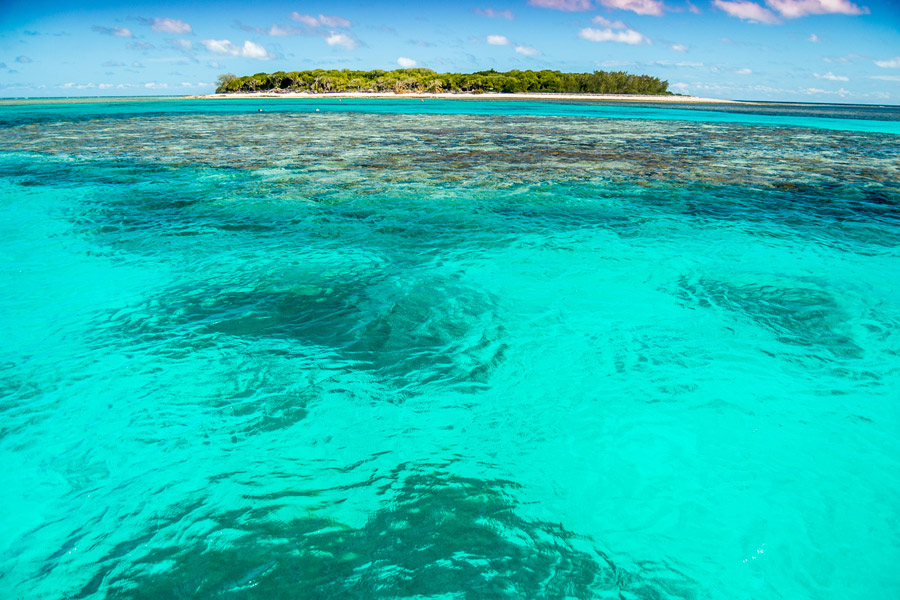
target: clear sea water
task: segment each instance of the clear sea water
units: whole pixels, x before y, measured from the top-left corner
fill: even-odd
[[[5,599],[388,598],[835,599],[881,599],[900,595],[900,108],[842,106],[675,106],[565,102],[278,99],[270,100],[4,103],[0,108],[0,466],[0,597]]]

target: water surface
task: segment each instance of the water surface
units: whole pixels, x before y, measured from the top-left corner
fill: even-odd
[[[541,102],[353,101],[275,99],[0,106],[0,282],[0,455],[6,474],[0,517],[0,596],[36,598],[889,598],[898,594],[900,319],[900,142],[896,107],[684,107]]]

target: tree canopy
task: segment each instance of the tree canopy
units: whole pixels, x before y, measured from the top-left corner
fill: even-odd
[[[472,73],[438,73],[430,69],[415,68],[409,69],[360,71],[356,70],[314,70],[266,73],[237,77],[230,74],[219,77],[216,93],[233,93],[263,91],[296,91],[314,93],[345,92],[379,92],[414,93],[460,92],[481,93],[489,92],[510,93],[534,92],[547,93],[612,94],[668,94],[668,82],[646,75],[636,75],[623,72],[594,71],[590,73],[567,73],[551,70],[533,71],[529,70],[501,72],[491,70]]]

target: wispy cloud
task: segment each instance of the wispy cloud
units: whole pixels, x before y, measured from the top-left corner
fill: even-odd
[[[634,30],[629,29],[619,30],[614,30],[610,28],[603,29],[583,28],[578,35],[583,39],[595,42],[614,42],[623,43],[631,45],[637,45],[645,43],[651,43],[651,41],[642,34]]]
[[[417,61],[413,59],[405,57],[399,57],[397,60],[398,65],[402,68],[406,69],[413,68],[417,67],[418,65]]]
[[[67,36],[70,34],[64,31],[51,33],[47,32],[40,32],[32,30],[24,30],[23,34],[27,36],[38,36],[45,35],[57,37]]]
[[[664,7],[663,2],[659,0],[600,0],[600,3],[605,7],[613,9],[627,10],[632,11],[640,15],[662,16]]]
[[[874,61],[877,66],[883,68],[900,68],[900,56],[891,59],[878,61]]]
[[[823,61],[828,63],[832,63],[851,64],[858,60],[866,58],[860,55],[852,53],[844,56],[834,57],[823,57]],[[900,57],[897,59],[900,60]]]
[[[346,34],[335,32],[331,32],[325,39],[327,44],[331,46],[340,46],[351,50],[360,46],[360,42]]]
[[[593,23],[600,25],[607,28],[620,29],[624,29],[628,26],[623,22],[619,20],[612,21],[601,16],[595,16],[592,20]]]
[[[121,67],[125,66],[125,63],[118,61],[105,61],[101,66],[109,68],[112,67]]]
[[[750,0],[714,0],[712,4],[730,15],[748,21],[769,24],[780,23],[779,17],[791,19],[812,15],[837,14],[854,15],[869,14],[869,10],[866,6],[861,7],[847,0],[764,0],[766,7]],[[818,36],[812,34],[808,41],[818,41]]]
[[[773,12],[758,4],[745,0],[725,1],[727,0],[714,0],[713,5],[722,10],[731,16],[752,22],[768,24],[774,24],[780,21]]]
[[[591,0],[529,0],[528,4],[536,7],[547,8],[563,11],[584,11],[592,9]]]
[[[148,42],[142,41],[135,41],[130,43],[126,46],[130,49],[135,50],[148,50],[156,48],[154,45]]]
[[[834,91],[817,88],[809,87],[811,88],[805,88],[800,90],[800,92],[810,95],[834,95],[842,97],[846,97],[852,93],[848,90],[841,88],[838,90]]]
[[[309,35],[313,32],[308,28],[304,28],[288,25],[274,24],[268,27],[256,27],[244,24],[239,21],[235,21],[238,28],[244,31],[275,37],[287,37],[299,35]]]
[[[753,73],[752,69],[746,68],[740,68],[735,71],[736,74],[743,75],[749,75]]]
[[[274,37],[288,37],[300,34],[301,33],[300,29],[287,25],[272,24],[266,32],[267,35]]]
[[[274,57],[264,47],[260,45],[248,40],[241,46],[233,43],[229,40],[218,40],[210,39],[201,41],[201,43],[208,51],[219,54],[224,54],[243,58],[247,58],[259,60],[268,60]]]
[[[511,44],[510,40],[506,36],[500,35],[487,35],[486,42],[490,45],[506,46]]]
[[[616,42],[634,45],[645,43],[650,44],[651,40],[647,38],[642,34],[630,28],[623,22],[619,20],[612,21],[601,16],[597,16],[592,19],[593,23],[600,25],[605,29],[587,28],[582,29],[579,33],[579,37],[590,41],[599,42]]]
[[[480,8],[476,7],[472,11],[489,18],[502,18],[508,20],[514,20],[514,15],[512,11],[508,9],[504,10],[498,10],[491,8]]]
[[[520,45],[515,47],[515,52],[527,56],[539,56],[542,54],[541,51],[533,47]]]
[[[161,33],[167,33],[179,35],[185,35],[193,33],[191,25],[178,19],[168,18],[138,18],[139,21],[146,25],[150,26],[152,30]]]
[[[878,75],[876,76],[870,76],[867,78],[878,80],[889,81],[900,82],[900,75]]]
[[[814,77],[817,79],[821,79],[833,81],[849,81],[849,77],[844,76],[836,75],[831,72],[828,72],[824,74],[813,73]]]
[[[25,64],[32,63],[33,61],[30,57],[23,55],[21,55],[16,57],[15,61],[21,64]]]
[[[293,12],[290,17],[293,20],[314,28],[323,26],[333,28],[349,28],[353,24],[348,20],[339,16],[328,16],[320,14],[316,17],[309,15],[302,15],[297,12]]]
[[[678,52],[685,52],[689,49],[688,48],[685,44],[674,43],[670,45],[671,49]]]
[[[342,17],[338,16],[327,16],[319,14],[319,20],[322,25],[329,27],[351,27],[352,23],[348,20]]]
[[[767,5],[786,18],[797,18],[810,15],[837,14],[856,15],[869,14],[870,10],[866,7],[860,7],[847,0],[765,0]]]
[[[129,29],[120,27],[112,27],[112,28],[101,26],[93,26],[91,30],[101,34],[107,35],[111,35],[116,37],[133,38],[133,33]]]
[[[704,68],[708,65],[702,62],[690,61],[678,61],[660,60],[658,61],[654,61],[647,63],[641,63],[645,65],[656,65],[666,67],[693,68]],[[629,63],[633,65],[638,63]]]
[[[310,27],[319,27],[320,23],[317,18],[309,15],[302,15],[297,12],[293,12],[290,18],[294,21],[302,23]]]
[[[813,33],[809,36],[808,40],[809,42],[816,43],[820,42],[821,40],[817,34]]]
[[[185,50],[192,50],[192,45],[191,41],[184,39],[178,38],[170,40],[171,45],[177,48]]]

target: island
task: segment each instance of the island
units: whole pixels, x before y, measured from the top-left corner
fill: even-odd
[[[504,73],[492,70],[469,73],[438,73],[426,67],[394,70],[315,70],[263,73],[238,77],[229,73],[218,77],[216,94],[279,93],[331,94],[337,93],[372,94],[445,94],[449,93],[470,94],[551,94],[673,96],[668,90],[668,82],[648,75],[635,75],[620,71],[594,71],[590,73],[569,73],[551,70],[512,70]]]

